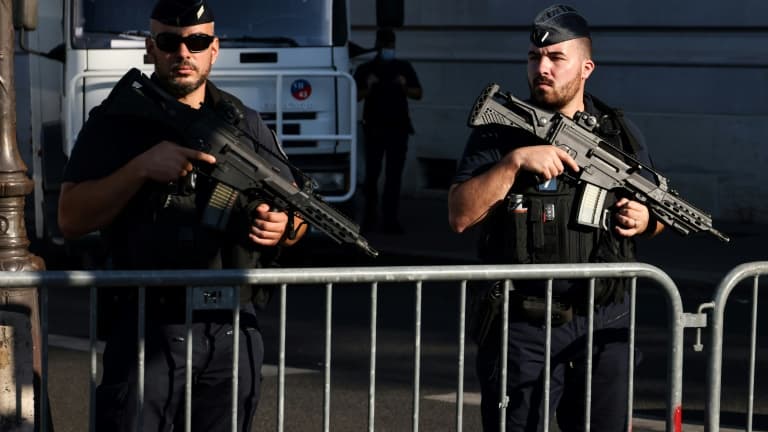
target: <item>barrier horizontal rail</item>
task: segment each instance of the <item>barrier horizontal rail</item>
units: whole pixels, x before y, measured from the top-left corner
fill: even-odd
[[[277,269],[231,270],[177,270],[83,271],[0,272],[0,287],[46,286],[50,287],[65,286],[85,287],[90,286],[133,286],[137,285],[160,286],[174,286],[192,284],[283,284],[348,283],[440,281],[511,279],[529,280],[542,279],[621,277],[632,277],[649,278],[674,286],[673,280],[657,267],[641,263],[606,263],[602,264],[545,264],[500,266],[496,265],[435,266],[370,267]]]

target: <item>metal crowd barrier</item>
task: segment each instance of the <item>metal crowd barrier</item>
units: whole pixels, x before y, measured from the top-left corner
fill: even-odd
[[[43,364],[41,412],[46,412],[47,390],[47,297],[49,288],[91,287],[91,378],[90,431],[94,424],[94,391],[96,384],[96,288],[101,287],[139,287],[140,306],[147,286],[187,286],[188,297],[193,286],[219,289],[223,286],[254,284],[281,285],[280,299],[277,430],[283,432],[285,416],[285,344],[287,288],[289,284],[326,284],[325,350],[323,400],[323,431],[330,430],[331,304],[334,284],[370,283],[371,309],[368,431],[373,431],[375,422],[376,322],[378,288],[380,283],[410,282],[415,285],[415,319],[412,430],[416,432],[419,426],[421,355],[421,295],[423,282],[454,281],[459,284],[460,293],[458,341],[456,431],[462,431],[467,285],[468,281],[498,280],[505,281],[502,322],[506,323],[509,312],[509,280],[547,280],[546,299],[547,317],[551,316],[552,300],[552,281],[558,279],[586,279],[590,281],[589,300],[594,305],[595,278],[630,278],[632,282],[630,291],[629,390],[627,431],[631,430],[633,383],[636,282],[638,278],[654,280],[665,292],[667,300],[668,332],[666,419],[666,431],[679,431],[681,423],[683,339],[685,316],[678,290],[669,276],[654,266],[637,263],[614,264],[567,264],[500,266],[441,266],[397,267],[319,268],[204,271],[80,271],[0,272],[0,287],[36,286],[41,288],[43,343]],[[507,325],[502,327],[502,399],[500,403],[500,427],[505,431],[506,387]],[[144,308],[139,306],[138,359],[139,370],[143,371]],[[236,293],[232,307],[236,353],[237,348],[239,297]],[[591,399],[591,359],[588,355],[586,393],[586,401]],[[550,360],[545,363],[545,401],[549,396]],[[191,401],[191,368],[187,368],[185,400]],[[592,350],[593,313],[589,312],[588,353]],[[237,363],[233,358],[233,392],[231,397],[236,397]],[[190,401],[185,407],[186,431],[190,430]],[[589,431],[590,404],[586,403],[585,430]],[[187,328],[189,333],[192,305],[187,300]],[[140,374],[138,405],[142,404],[143,375]],[[546,349],[549,353],[551,324],[548,317]],[[187,363],[191,362],[191,338],[187,338]],[[236,410],[233,403],[233,432],[236,427]],[[43,421],[39,429],[44,432],[47,426]],[[545,418],[548,418],[548,403],[545,404]]]
[[[768,262],[753,262],[740,265],[729,272],[719,284],[713,302],[707,306],[712,306],[711,335],[711,340],[708,353],[707,374],[707,404],[705,432],[718,432],[720,428],[720,412],[723,353],[723,341],[725,308],[728,298],[735,287],[741,282],[752,278],[752,301],[748,381],[748,401],[746,417],[746,431],[752,431],[754,408],[757,336],[758,299],[759,277],[768,274]]]

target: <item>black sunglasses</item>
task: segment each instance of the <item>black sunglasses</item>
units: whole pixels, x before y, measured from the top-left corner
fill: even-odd
[[[172,53],[176,52],[180,47],[181,43],[184,43],[190,52],[197,53],[204,51],[209,47],[215,38],[213,35],[204,34],[202,33],[194,34],[183,37],[179,34],[167,32],[163,32],[153,36],[157,46],[161,50],[165,52]]]

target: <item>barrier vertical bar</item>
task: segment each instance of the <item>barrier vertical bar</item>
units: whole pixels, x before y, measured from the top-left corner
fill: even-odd
[[[323,411],[323,422],[324,426],[323,431],[328,432],[330,429],[330,401],[331,379],[331,372],[332,324],[332,300],[333,284],[329,283],[326,286],[326,292],[325,307],[326,311],[325,330],[325,348],[324,371]]]
[[[681,432],[682,424],[682,391],[683,343],[683,334],[685,326],[682,302],[678,294],[676,297],[670,295],[668,299],[671,303],[669,309],[670,334],[668,345],[668,378],[667,380],[669,387],[667,402],[668,409],[666,423],[666,430],[669,431]]]
[[[284,428],[285,412],[285,359],[286,337],[286,314],[287,292],[287,284],[283,283],[281,285],[279,328],[279,346],[278,369],[278,409],[277,428],[278,432],[283,432]]]
[[[185,432],[191,432],[192,391],[192,364],[193,344],[192,317],[193,289],[190,285],[186,287],[185,318],[186,341],[185,370],[185,395],[184,399],[185,403],[184,417],[185,421],[184,424]]]
[[[503,302],[501,322],[501,360],[500,391],[499,412],[500,432],[506,432],[506,410],[508,402],[507,387],[508,359],[508,344],[509,322],[509,294],[511,286],[511,280],[507,279],[504,283],[503,294]]]
[[[146,318],[145,314],[146,298],[146,287],[141,285],[138,289],[138,327],[137,331],[138,345],[137,397],[137,432],[143,432],[144,395],[145,379],[145,340]]]
[[[371,342],[370,353],[369,384],[368,409],[368,432],[374,432],[375,408],[375,394],[376,372],[377,333],[377,293],[378,283],[374,281],[371,285],[371,303],[370,312],[371,316],[370,333],[370,338]]]
[[[459,324],[458,337],[459,341],[458,354],[458,379],[456,405],[456,432],[462,432],[463,428],[464,379],[465,357],[466,306],[467,300],[467,280],[462,280],[460,286],[460,290],[459,295],[460,299],[459,304]]]
[[[592,390],[593,355],[594,333],[594,315],[595,309],[594,305],[595,297],[595,279],[591,277],[589,281],[588,302],[588,321],[587,344],[585,354],[586,361],[585,384],[585,423],[584,428],[585,432],[589,432],[591,427],[591,412]]]
[[[418,432],[419,418],[420,377],[421,357],[421,328],[422,296],[422,281],[416,282],[415,297],[415,322],[414,359],[414,379],[413,402],[413,415],[412,428],[413,432]]]
[[[545,299],[546,303],[545,314],[545,341],[544,364],[544,378],[543,407],[544,411],[543,418],[543,430],[548,432],[549,428],[550,408],[549,409],[550,399],[551,373],[551,346],[552,324],[551,316],[552,314],[552,305],[553,283],[552,279],[547,279]]]
[[[721,283],[715,295],[713,302],[712,317],[710,325],[709,360],[707,363],[707,383],[706,388],[709,393],[707,398],[705,432],[719,432],[720,417],[721,378],[722,366],[723,328],[724,309],[721,304],[725,302],[732,287],[730,284],[735,278],[732,270],[724,279]]]
[[[758,276],[755,275],[753,283],[753,296],[751,328],[749,375],[749,387],[747,413],[747,431],[751,432],[753,427],[754,399],[755,380],[756,360],[756,352],[757,344],[756,340],[757,332],[758,302],[758,289],[759,283]]]
[[[97,364],[97,355],[96,350],[98,313],[97,288],[93,285],[89,287],[89,342],[90,366],[89,371],[90,375],[89,392],[89,431],[96,431],[96,398]]]
[[[48,292],[48,286],[42,286],[40,290],[41,300],[40,298],[41,318],[41,354],[42,358],[40,384],[41,395],[40,404],[40,432],[47,432],[49,420],[48,411],[48,390],[47,386],[48,378]]]
[[[634,354],[635,340],[636,298],[637,278],[635,277],[631,279],[630,292],[630,329],[629,333],[628,372],[627,416],[626,431],[631,432],[632,428],[634,379],[634,362],[635,358]]]
[[[240,324],[240,285],[235,285],[233,289],[234,291],[234,304],[232,312],[233,341],[232,380],[232,390],[231,394],[232,406],[232,415],[231,432],[237,432],[238,406],[239,367],[239,359],[240,355],[239,346],[240,342],[239,338]]]

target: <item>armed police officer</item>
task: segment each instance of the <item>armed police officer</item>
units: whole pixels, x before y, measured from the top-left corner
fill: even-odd
[[[80,133],[65,170],[59,205],[59,224],[64,235],[71,239],[99,229],[107,243],[115,269],[198,269],[251,268],[269,265],[278,247],[295,243],[302,236],[305,226],[284,212],[270,211],[270,203],[238,203],[230,213],[226,229],[218,230],[202,222],[214,181],[198,173],[196,167],[217,163],[212,155],[182,146],[181,134],[167,123],[148,117],[147,110],[126,105],[117,85],[108,98],[94,110]],[[145,368],[143,419],[137,419],[136,298],[124,300],[105,349],[103,379],[97,391],[97,426],[100,431],[135,431],[140,420],[145,431],[183,430],[186,344],[184,288],[149,288],[146,301]],[[219,89],[207,79],[218,54],[219,41],[215,35],[213,11],[205,0],[159,0],[152,10],[150,22],[151,37],[146,38],[147,57],[155,64],[151,81],[180,102],[196,110],[220,112],[242,131],[241,145],[247,145],[274,164],[287,180],[293,180],[278,143],[256,112],[244,106],[238,98]],[[233,346],[232,311],[203,309],[193,311],[192,324],[193,354],[192,431],[230,431]],[[241,291],[239,362],[237,409],[238,431],[249,431],[260,393],[260,373],[263,357],[263,343],[257,322],[250,286],[242,286]]]
[[[502,264],[608,262],[624,262],[635,260],[634,238],[640,235],[654,236],[664,227],[651,216],[647,207],[616,192],[607,202],[609,218],[598,228],[579,224],[577,208],[585,185],[572,179],[580,168],[569,154],[518,128],[490,125],[473,129],[449,194],[449,220],[457,233],[479,224],[481,231],[480,256],[485,262]],[[587,112],[600,119],[599,134],[615,148],[649,164],[648,153],[637,130],[617,111],[585,91],[586,81],[595,70],[588,22],[573,7],[555,4],[536,15],[530,37],[527,72],[531,104],[572,118],[576,112]],[[514,281],[511,293],[508,341],[508,407],[505,421],[507,431],[535,431],[543,429],[543,377],[545,333],[545,283],[541,281]],[[591,431],[624,431],[627,419],[628,321],[629,301],[624,280],[597,280],[594,309],[594,345],[592,379]],[[582,280],[558,280],[553,285],[550,407],[562,431],[583,430],[588,285]],[[485,431],[498,430],[500,421],[500,324],[497,299],[503,291],[497,283],[481,303],[478,337],[477,373],[481,382],[483,427]]]

